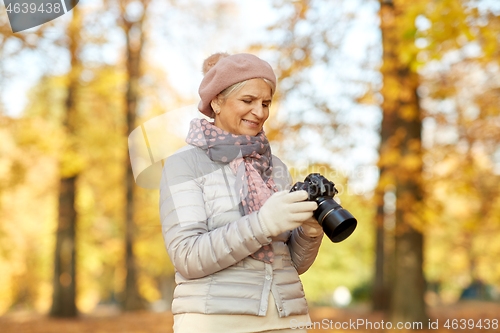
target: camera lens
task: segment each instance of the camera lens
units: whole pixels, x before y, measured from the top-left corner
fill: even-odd
[[[348,211],[344,209],[336,202],[331,198],[327,199],[323,197],[317,199],[318,207],[314,214],[314,216],[322,227],[325,233],[330,239],[332,242],[337,243],[343,241],[353,233],[357,225],[357,221]]]

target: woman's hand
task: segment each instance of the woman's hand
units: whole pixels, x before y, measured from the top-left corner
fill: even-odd
[[[318,222],[314,217],[311,217],[311,218],[307,220],[302,224],[301,228],[305,235],[312,238],[317,237],[323,234],[323,230],[319,223]]]
[[[306,191],[301,190],[301,191],[292,192],[282,191],[274,193],[271,197],[269,197],[259,211],[258,215],[260,223],[265,235],[268,237],[276,236],[286,231],[294,229],[302,225],[306,221],[312,218],[314,209],[315,211],[319,205],[314,201],[304,201],[308,196]]]

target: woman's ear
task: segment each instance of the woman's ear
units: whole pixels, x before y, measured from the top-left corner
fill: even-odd
[[[220,109],[220,106],[218,96],[213,99],[212,98],[211,104],[212,110],[214,110],[215,111]]]

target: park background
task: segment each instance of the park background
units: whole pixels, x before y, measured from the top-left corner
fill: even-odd
[[[288,165],[296,182],[318,170],[338,185],[343,206],[358,218],[358,229],[343,243],[333,244],[325,237],[315,264],[301,277],[314,321],[329,318],[340,322],[358,318],[422,323],[439,319],[441,327],[449,319],[472,319],[476,331],[497,331],[477,326],[500,316],[500,1],[491,0],[255,0],[173,0],[111,1],[83,0],[69,13],[46,24],[13,35],[4,6],[0,7],[0,330],[4,332],[98,331],[103,332],[171,332],[172,316],[169,310],[174,285],[173,270],[163,243],[159,215],[159,190],[141,188],[135,183],[128,150],[128,135],[142,124],[184,106],[197,104],[202,61],[214,52],[251,52],[271,63],[280,82],[265,129],[275,154]],[[164,143],[173,151],[184,144],[182,138],[173,137]]]

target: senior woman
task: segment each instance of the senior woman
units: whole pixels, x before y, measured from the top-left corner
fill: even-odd
[[[160,191],[160,212],[165,246],[176,271],[175,276],[176,285],[172,307],[175,333],[194,332],[307,332],[301,328],[309,322],[308,307],[299,275],[305,272],[315,260],[324,233],[312,215],[317,206],[315,202],[305,201],[307,193],[303,191],[288,193],[293,181],[286,167],[272,152],[262,126],[269,116],[269,110],[276,85],[276,77],[270,65],[256,56],[246,53],[231,55],[217,53],[204,61],[204,76],[199,89],[201,100],[198,107],[201,112],[215,120],[193,119],[186,139],[187,145],[168,158],[163,169]]]

